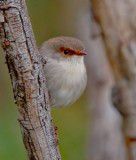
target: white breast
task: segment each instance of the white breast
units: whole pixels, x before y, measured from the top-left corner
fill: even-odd
[[[69,60],[65,61],[61,61],[59,62],[52,59],[49,59],[46,66],[45,67],[45,71],[47,82],[47,87],[51,95],[51,98],[56,100],[51,104],[51,107],[64,107],[69,105],[73,103],[80,97],[84,90],[86,86],[87,79],[86,70],[84,63],[84,60],[82,56],[73,56],[69,62]]]

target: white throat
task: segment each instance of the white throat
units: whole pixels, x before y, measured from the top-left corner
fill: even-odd
[[[69,57],[71,58],[65,61],[61,61],[59,62],[62,68],[66,70],[65,71],[70,77],[73,76],[75,76],[72,78],[79,79],[80,79],[82,74],[83,74],[87,71],[86,70],[84,63],[84,57],[82,56],[71,56],[73,57]]]

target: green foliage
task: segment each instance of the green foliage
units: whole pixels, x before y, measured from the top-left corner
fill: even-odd
[[[58,128],[58,131],[60,142],[59,146],[62,157],[62,159],[67,160],[72,160],[76,159],[81,160],[85,159],[85,144],[86,140],[85,139],[86,135],[87,121],[87,115],[84,101],[84,97],[83,97],[72,106],[64,108],[58,109],[53,109],[52,112],[53,117],[54,121],[54,126],[55,124]]]

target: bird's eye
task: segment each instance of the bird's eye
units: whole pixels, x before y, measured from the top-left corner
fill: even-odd
[[[62,55],[66,57],[73,56],[71,55],[75,54],[75,50],[74,52],[73,50],[69,48],[62,47],[59,49]]]
[[[66,55],[70,52],[68,50],[64,50],[64,54]]]

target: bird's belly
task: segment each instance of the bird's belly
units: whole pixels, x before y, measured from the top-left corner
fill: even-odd
[[[79,98],[82,93],[82,92],[76,89],[69,90],[65,90],[59,89],[56,93],[52,92],[54,93],[50,95],[53,96],[53,101],[51,107],[55,108],[58,107],[64,107],[72,104]]]
[[[78,62],[64,61],[59,62],[59,63],[56,61],[48,61],[45,69],[45,73],[47,82],[47,87],[50,93],[51,97],[51,107],[55,107],[53,108],[60,107],[64,107],[72,104],[73,103],[80,97],[84,90],[86,86],[87,80],[86,70],[83,62],[83,58],[82,57],[78,57]]]
[[[59,83],[56,84],[55,82],[50,88],[49,86],[49,91],[51,94],[52,99],[51,106],[52,107],[54,108],[59,107],[63,107],[73,104],[82,94],[86,86],[86,77],[83,78],[85,79],[80,79],[77,81],[72,80],[71,82],[68,81],[62,82],[62,79],[60,79]]]

